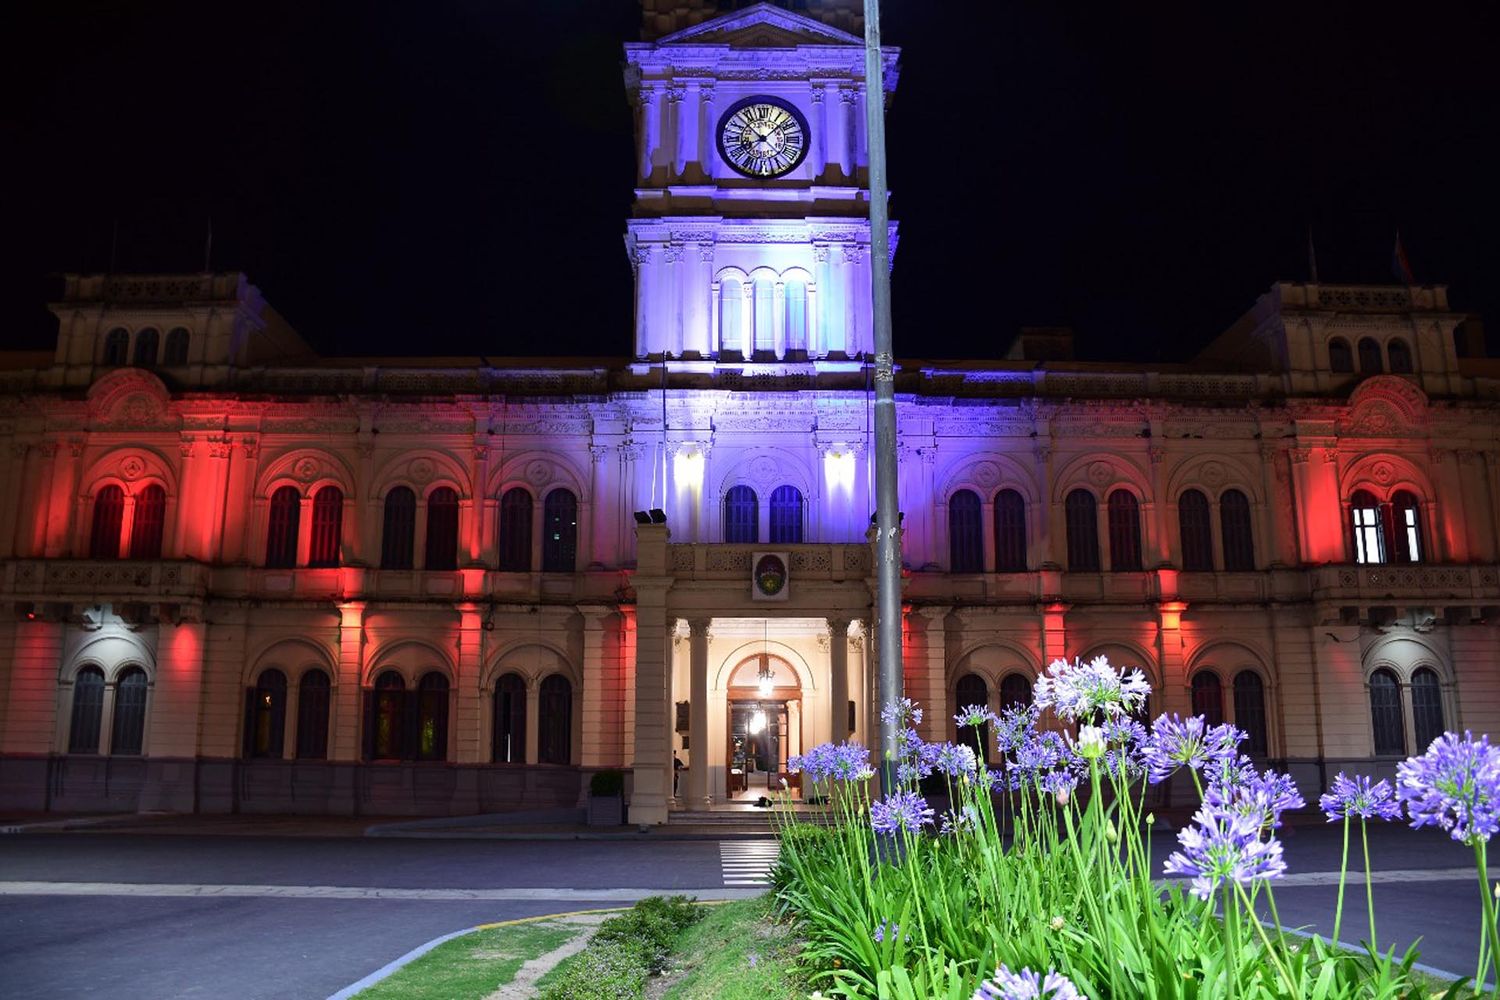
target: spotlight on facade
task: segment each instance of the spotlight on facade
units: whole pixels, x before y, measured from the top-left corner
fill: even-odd
[[[17,602],[14,607],[18,619],[24,621],[36,621],[39,617],[39,613],[35,605],[30,602]]]
[[[650,523],[655,524],[665,524],[667,519],[663,510],[659,508],[652,508],[649,512]]]
[[[645,511],[636,511],[633,515],[636,523],[642,525],[651,523],[650,515]]]

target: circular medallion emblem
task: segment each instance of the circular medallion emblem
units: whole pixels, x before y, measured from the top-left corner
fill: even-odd
[[[792,106],[770,97],[758,96],[744,99],[731,106],[721,118],[718,129],[718,142],[723,159],[738,172],[752,178],[767,179],[785,175],[800,164],[808,149],[808,129],[804,117]]]
[[[758,591],[767,596],[774,596],[780,593],[786,585],[788,576],[786,564],[779,556],[772,554],[761,555],[754,568],[754,577]]]

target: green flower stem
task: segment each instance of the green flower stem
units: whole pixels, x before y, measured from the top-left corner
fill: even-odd
[[[1298,991],[1290,972],[1283,962],[1280,953],[1272,944],[1265,932],[1263,923],[1256,918],[1250,907],[1250,903],[1242,886],[1237,883],[1233,883],[1239,897],[1244,900],[1250,920],[1258,932],[1264,945],[1265,953],[1281,977],[1287,988],[1290,996],[1298,996]]]
[[[1496,957],[1500,957],[1500,930],[1496,924],[1495,902],[1488,879],[1487,858],[1487,842],[1481,838],[1475,842],[1475,850],[1482,900],[1482,909],[1485,931],[1490,943],[1488,963],[1482,956],[1480,967],[1480,975],[1476,977],[1475,990],[1477,995],[1483,988],[1483,974],[1487,965],[1494,965]],[[1497,968],[1496,981],[1496,988],[1491,997],[1500,997],[1500,968]]]
[[[1360,824],[1365,871],[1365,883],[1370,936],[1369,945],[1373,953],[1378,954],[1379,950],[1376,934],[1375,918],[1373,902],[1373,887],[1367,833],[1367,822],[1362,816]]]
[[[1335,919],[1331,941],[1334,946],[1338,946],[1340,931],[1346,879],[1349,832],[1349,817],[1346,811],[1343,823],[1343,844],[1337,899]]]
[[[1227,939],[1226,956],[1227,960],[1226,969],[1228,977],[1228,1000],[1236,1000],[1238,993],[1239,960],[1241,956],[1239,930],[1239,902],[1232,894],[1226,901],[1224,925]],[[1209,901],[1211,907],[1213,901],[1211,896]]]

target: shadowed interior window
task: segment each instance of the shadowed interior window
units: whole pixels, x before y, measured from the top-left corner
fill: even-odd
[[[1400,756],[1406,754],[1400,688],[1396,676],[1389,670],[1382,668],[1371,674],[1369,683],[1374,749],[1376,755]]]
[[[105,683],[103,672],[96,667],[88,666],[79,671],[74,682],[72,711],[69,735],[69,753],[97,754],[99,750]]]
[[[1387,347],[1387,352],[1389,363],[1389,372],[1396,374],[1409,374],[1413,372],[1413,364],[1411,351],[1405,340],[1398,338],[1391,340]]]
[[[1077,572],[1098,572],[1100,568],[1100,555],[1097,513],[1097,502],[1092,493],[1080,488],[1068,493],[1065,503],[1068,557],[1068,569]]]
[[[99,489],[95,496],[92,520],[89,556],[94,559],[114,559],[119,557],[124,506],[124,492],[119,486],[110,484]]]
[[[724,539],[726,543],[737,543],[741,544],[758,542],[758,499],[753,489],[746,485],[736,485],[727,491],[724,503]]]
[[[1135,495],[1126,490],[1120,489],[1112,492],[1108,499],[1108,512],[1111,571],[1139,571],[1142,567],[1141,529],[1138,502]]]
[[[1224,492],[1220,498],[1221,535],[1225,570],[1231,572],[1253,571],[1255,563],[1250,506],[1247,496],[1241,490],[1231,489]]]
[[[156,365],[158,359],[159,333],[155,328],[147,327],[137,333],[134,355],[134,365],[142,367],[151,367]]]
[[[1005,676],[1002,680],[1000,688],[1000,703],[1002,710],[1015,705],[1031,705],[1033,694],[1031,681],[1025,675],[1013,672]]]
[[[1381,346],[1372,338],[1364,338],[1359,341],[1358,349],[1360,373],[1365,375],[1378,374],[1383,371]]]
[[[449,487],[438,487],[427,498],[427,531],[424,570],[450,571],[457,569],[459,514],[459,500],[457,492]]]
[[[189,331],[181,327],[172,329],[168,334],[165,343],[162,361],[163,366],[181,366],[187,364],[190,339]]]
[[[1330,369],[1335,373],[1354,373],[1353,353],[1347,341],[1342,338],[1335,337],[1329,341],[1328,349]]]
[[[576,567],[577,533],[577,500],[572,492],[562,487],[549,492],[544,502],[544,530],[542,558],[542,568],[544,572],[573,572]]]
[[[419,680],[417,692],[418,703],[416,745],[416,759],[427,761],[446,760],[448,741],[449,687],[448,679],[440,672],[430,671]]]
[[[111,753],[118,755],[140,755],[142,751],[148,683],[146,673],[138,667],[130,667],[120,674],[116,687]]]
[[[981,503],[977,494],[967,489],[954,492],[949,502],[950,573],[977,573],[983,571],[983,544],[981,522]]]
[[[382,540],[381,569],[410,570],[414,564],[414,542],[416,511],[416,497],[414,491],[405,486],[397,486],[388,492],[384,502]]]
[[[298,759],[322,760],[327,758],[328,728],[331,686],[328,674],[318,668],[305,671],[299,683],[296,755]]]
[[[569,764],[571,753],[572,692],[570,683],[567,678],[559,674],[552,674],[542,681],[540,692],[538,759],[540,763]]]
[[[1026,511],[1024,498],[1015,489],[1003,489],[997,493],[994,502],[994,532],[996,552],[996,572],[1013,573],[1025,572],[1027,568]]]
[[[531,571],[533,499],[524,488],[516,487],[505,492],[501,500],[499,512],[499,569],[508,572],[527,572]]]
[[[342,519],[344,496],[340,488],[329,485],[318,490],[314,497],[313,503],[309,567],[332,567],[340,564]]]
[[[1182,570],[1190,572],[1207,572],[1213,570],[1211,529],[1208,500],[1204,493],[1194,488],[1184,492],[1179,499],[1178,509],[1182,562]]]
[[[522,677],[515,673],[508,673],[499,678],[494,692],[494,711],[492,745],[492,760],[498,763],[525,763],[526,686]]]
[[[1434,740],[1441,736],[1445,728],[1440,681],[1436,672],[1429,668],[1423,667],[1413,672],[1411,679],[1411,696],[1415,743],[1414,748],[1417,752],[1425,752]]]
[[[1267,733],[1263,683],[1258,673],[1252,670],[1243,670],[1236,675],[1233,687],[1235,722],[1236,727],[1245,733],[1247,738],[1243,746],[1246,753],[1264,756],[1268,751]]]
[[[1192,682],[1193,714],[1203,716],[1208,725],[1220,725],[1224,722],[1223,711],[1222,686],[1218,676],[1213,670],[1200,670],[1194,676]]]
[[[800,544],[803,540],[803,504],[802,495],[796,487],[784,484],[773,491],[770,501],[770,541],[774,544]]]
[[[270,504],[265,565],[270,568],[289,568],[294,566],[297,555],[301,498],[298,489],[289,485],[278,488],[273,495]]]
[[[115,328],[105,337],[102,364],[110,366],[121,366],[127,363],[129,347],[129,332],[123,328]]]
[[[136,495],[131,529],[130,556],[135,559],[157,559],[161,557],[162,551],[166,496],[163,488],[156,484],[149,484]]]
[[[255,686],[247,689],[246,694],[244,753],[246,757],[280,759],[283,753],[287,683],[285,675],[278,669],[269,669],[261,672]]]

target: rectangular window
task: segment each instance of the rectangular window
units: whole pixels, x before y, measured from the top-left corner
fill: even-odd
[[[1352,509],[1357,563],[1364,564],[1377,564],[1385,562],[1379,519],[1378,509],[1374,507],[1360,507]]]

